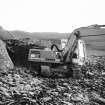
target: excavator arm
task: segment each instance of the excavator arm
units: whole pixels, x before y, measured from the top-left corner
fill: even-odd
[[[73,55],[74,50],[78,43],[78,40],[80,36],[79,31],[71,33],[70,37],[68,38],[68,42],[65,48],[64,47],[62,54],[63,52],[63,56],[64,62],[70,62]]]
[[[79,31],[71,33],[69,39],[68,37],[68,42],[64,49],[62,50],[60,50],[56,44],[54,44],[51,46],[51,50],[52,50],[54,46],[58,52],[61,53],[61,57],[64,63],[70,62],[72,58],[74,50],[78,43],[78,40],[80,36],[79,35]]]

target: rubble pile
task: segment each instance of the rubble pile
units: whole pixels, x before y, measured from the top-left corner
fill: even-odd
[[[7,73],[1,72],[0,75],[0,104],[3,105],[55,105],[72,105],[75,103],[79,103],[84,104],[89,102],[89,99],[87,95],[85,94],[89,94],[84,90],[82,90],[82,88],[78,86],[75,80],[67,79],[55,79],[38,77],[34,77],[30,74],[26,72],[29,72],[30,71],[27,71],[26,68],[16,68],[13,70],[11,70]]]
[[[105,98],[105,80],[104,75],[100,75],[100,73],[97,78],[96,74],[99,74],[94,72],[92,78],[91,75],[85,73],[87,76],[81,79],[77,80],[70,78],[45,78],[34,75],[33,76],[34,71],[31,71],[26,68],[20,67],[15,67],[15,68],[10,70],[6,72],[2,71],[0,71],[0,105],[102,105],[102,103],[101,102],[97,102],[94,96],[94,94],[97,94],[102,97]],[[88,71],[91,69],[91,71],[95,71],[95,69],[91,67],[98,67],[97,64],[93,65],[93,64],[88,67],[87,66],[87,64],[86,63],[86,67],[82,68]],[[102,62],[104,61],[102,57],[102,61],[100,59],[100,62]],[[86,69],[88,68],[88,70]],[[98,70],[96,71],[98,72]],[[90,78],[91,76],[91,80]]]

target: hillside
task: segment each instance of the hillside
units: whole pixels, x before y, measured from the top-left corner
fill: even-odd
[[[27,38],[27,37],[39,39],[57,39],[68,38],[70,34],[71,33],[64,33],[50,32],[33,32],[33,33],[21,31],[11,31],[10,33],[14,35],[14,37],[19,38],[25,38],[23,37]]]
[[[57,39],[68,38],[70,34],[71,33],[64,33],[50,32],[28,32],[17,30],[10,31],[6,30],[1,27],[0,28],[0,38],[3,39],[16,39],[29,38],[34,39],[32,38],[37,39]]]

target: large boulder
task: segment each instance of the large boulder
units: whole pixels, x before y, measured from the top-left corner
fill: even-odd
[[[8,54],[6,47],[6,45],[0,38],[0,69],[3,70],[13,69],[14,68],[14,64],[12,63],[11,59]]]

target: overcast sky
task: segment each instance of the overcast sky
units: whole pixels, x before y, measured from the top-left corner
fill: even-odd
[[[78,28],[82,26],[87,26],[93,24],[105,24],[105,0],[0,0],[0,24],[4,29],[11,30],[20,30],[32,32],[71,32],[74,30],[72,29]]]

